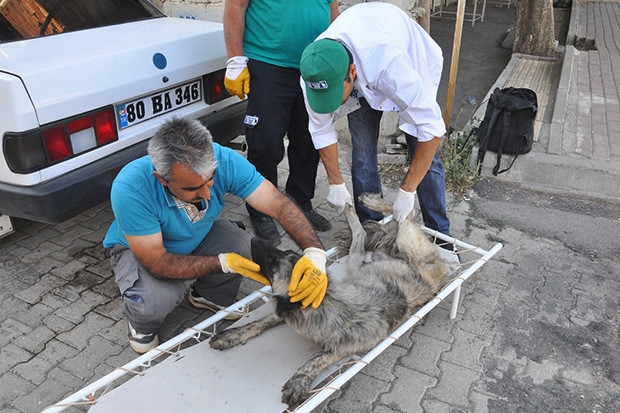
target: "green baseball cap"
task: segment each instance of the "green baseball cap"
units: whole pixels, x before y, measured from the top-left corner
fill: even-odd
[[[348,54],[343,45],[331,39],[320,39],[307,46],[302,54],[300,65],[300,72],[305,85],[308,102],[313,111],[321,114],[334,112],[342,103],[344,83],[349,67],[349,59]]]

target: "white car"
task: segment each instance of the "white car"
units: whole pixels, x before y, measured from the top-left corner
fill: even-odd
[[[148,2],[139,0],[55,1],[0,1],[0,211],[1,215],[49,223],[62,222],[108,199],[110,186],[120,168],[130,161],[145,154],[147,141],[164,121],[174,116],[187,116],[198,119],[210,129],[216,142],[225,144],[242,134],[246,102],[230,96],[222,84],[227,57],[221,23],[167,17]]]

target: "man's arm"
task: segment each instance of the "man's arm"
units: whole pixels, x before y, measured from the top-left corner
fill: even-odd
[[[337,143],[336,143],[320,149],[318,151],[325,168],[328,178],[328,184],[342,184],[344,181],[341,173],[339,168],[338,147]]]
[[[250,0],[226,0],[225,4],[223,17],[225,41],[228,55],[229,58],[236,56],[244,56],[243,40],[245,27],[245,14]]]
[[[302,250],[311,247],[324,249],[315,231],[301,210],[287,197],[282,193],[268,180],[264,180],[254,192],[250,196],[246,198],[246,202],[254,208],[264,213],[277,220],[286,231]]]
[[[338,3],[337,0],[334,0],[330,5],[330,23],[332,22],[338,17],[339,13]]]
[[[196,278],[203,275],[221,271],[221,267],[220,262],[217,256],[195,256],[189,255],[173,254],[167,251],[163,244],[162,233],[142,236],[126,236],[129,247],[140,263],[155,277],[180,280]]]

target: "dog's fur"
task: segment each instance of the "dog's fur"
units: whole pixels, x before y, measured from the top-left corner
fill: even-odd
[[[346,275],[341,279],[330,279],[325,297],[318,309],[301,309],[299,303],[289,303],[288,287],[292,270],[300,255],[290,250],[280,251],[269,243],[254,237],[252,244],[253,259],[260,265],[262,274],[270,280],[273,292],[274,313],[262,319],[238,328],[227,329],[211,337],[210,347],[222,350],[244,343],[249,339],[284,321],[298,334],[320,345],[322,349],[300,368],[283,387],[282,401],[293,408],[302,403],[309,395],[310,386],[321,370],[344,357],[365,353],[374,347],[392,331],[410,317],[415,310],[430,300],[445,283],[449,269],[439,256],[436,248],[410,216],[390,233],[377,226],[370,235],[376,251],[383,249],[382,253],[375,255],[370,262],[363,262],[366,255],[366,233],[352,207],[347,205],[345,215],[351,230],[351,240]],[[365,204],[370,208],[385,213],[391,213],[391,206],[378,197],[362,196]]]

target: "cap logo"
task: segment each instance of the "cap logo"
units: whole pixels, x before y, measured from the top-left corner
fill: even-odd
[[[313,90],[317,90],[328,89],[329,86],[328,85],[327,81],[323,80],[322,81],[314,82],[306,81],[308,82],[306,82],[309,88]]]

